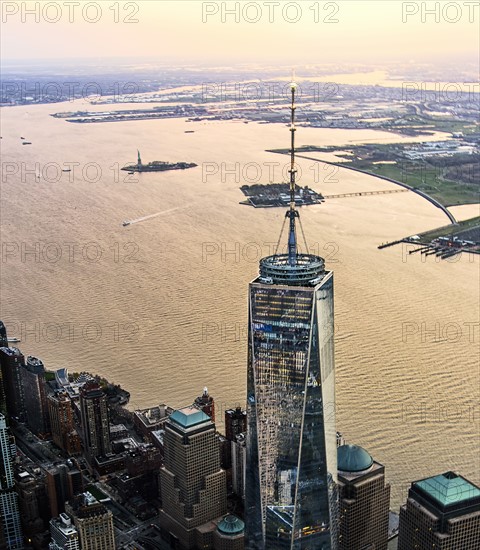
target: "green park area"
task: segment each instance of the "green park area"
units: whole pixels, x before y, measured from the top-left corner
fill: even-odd
[[[450,225],[442,227],[426,232],[419,234],[421,242],[430,242],[441,237],[452,237],[456,236],[469,240],[473,238],[471,235],[478,232],[480,225],[480,216],[479,216],[459,222],[457,225]]]

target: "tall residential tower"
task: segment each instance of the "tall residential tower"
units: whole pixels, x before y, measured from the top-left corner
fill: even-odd
[[[21,376],[24,363],[24,357],[22,353],[18,348],[10,347],[2,347],[0,350],[0,359],[1,375],[3,391],[3,395],[5,399],[5,407],[8,417],[18,418],[24,420],[25,406],[24,408],[25,399]]]
[[[23,549],[23,541],[18,504],[18,498],[15,489],[13,466],[13,461],[15,449],[12,439],[8,432],[5,416],[0,413],[0,520],[1,518],[0,529],[1,533],[0,540],[3,538],[6,543],[6,547],[10,550]]]
[[[296,85],[292,82],[290,172],[290,207],[286,214],[284,226],[288,219],[288,254],[276,253],[260,260],[260,274],[249,286],[249,334],[247,388],[247,404],[246,527],[247,549],[254,550],[332,550],[336,549],[337,492],[336,487],[337,458],[334,412],[334,348],[333,273],[326,270],[322,257],[299,252],[297,240],[297,225],[301,228],[296,203],[294,124]]]
[[[90,465],[94,465],[94,459],[98,457],[103,457],[112,452],[109,427],[109,420],[107,400],[106,395],[97,383],[93,381],[87,381],[80,391],[80,405],[85,455]]]

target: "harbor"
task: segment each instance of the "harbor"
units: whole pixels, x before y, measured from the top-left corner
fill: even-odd
[[[474,218],[458,224],[443,227],[436,230],[394,241],[383,243],[377,247],[380,250],[402,243],[416,247],[407,251],[409,255],[419,253],[423,256],[435,256],[440,259],[444,260],[458,256],[463,253],[476,254],[480,254],[480,218]]]

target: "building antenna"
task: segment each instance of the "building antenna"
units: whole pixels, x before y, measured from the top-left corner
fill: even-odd
[[[295,160],[295,108],[295,94],[297,86],[293,79],[294,77],[294,72],[292,75],[292,81],[290,85],[291,91],[291,116],[290,129],[291,135],[290,158],[290,167],[289,171],[290,175],[290,207],[286,214],[289,219],[288,257],[289,265],[293,266],[296,265],[297,257],[297,243],[295,218],[299,217],[298,211],[296,210],[295,197],[296,185],[295,181],[296,177]]]

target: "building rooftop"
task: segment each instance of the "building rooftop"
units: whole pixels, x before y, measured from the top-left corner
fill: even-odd
[[[85,399],[93,399],[106,397],[106,395],[100,386],[96,381],[92,380],[88,380],[88,381],[84,383],[80,390],[81,396]]]
[[[33,356],[29,356],[31,355],[27,356],[27,363],[32,365],[35,366],[43,366],[43,362],[39,359]]]
[[[4,352],[6,355],[13,356],[23,356],[21,351],[18,348],[14,347],[2,347],[0,350]]]
[[[338,470],[346,472],[358,472],[368,470],[373,464],[373,459],[366,450],[359,446],[355,445],[342,445],[337,448],[337,456]]]
[[[68,372],[66,368],[60,368],[62,369],[57,369],[55,372],[55,379],[57,383],[60,387],[67,386],[69,385]]]
[[[72,523],[71,518],[65,513],[61,513],[58,518],[53,518],[49,521],[62,533],[69,538],[78,538],[74,536],[77,535],[77,531],[75,527]]]
[[[135,416],[144,426],[148,428],[164,422],[173,411],[174,410],[164,404],[146,409],[137,410],[133,411]]]
[[[192,407],[187,407],[174,411],[170,416],[170,420],[183,427],[184,428],[189,428],[203,423],[207,421],[211,421],[210,417],[200,410],[196,408]]]
[[[235,536],[243,533],[245,526],[244,522],[237,517],[233,515],[227,515],[220,521],[217,527],[219,532],[225,535]]]
[[[413,483],[415,487],[420,489],[433,499],[443,506],[463,503],[476,498],[480,498],[480,489],[464,478],[452,472],[448,472]]]
[[[324,261],[321,257],[309,254],[297,254],[295,258],[295,263],[291,266],[288,254],[277,254],[260,259],[260,275],[254,282],[269,284],[296,286],[316,286],[324,278],[326,274]]]

